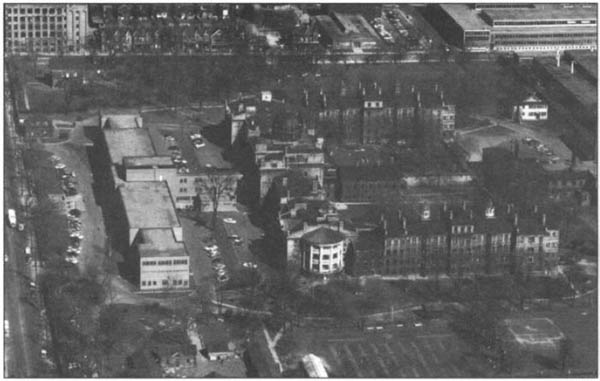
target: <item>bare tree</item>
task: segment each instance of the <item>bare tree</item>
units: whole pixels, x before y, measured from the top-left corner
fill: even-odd
[[[211,223],[212,229],[214,229],[216,224],[216,219],[220,201],[223,196],[228,193],[232,193],[235,189],[235,186],[237,182],[237,177],[230,170],[225,171],[214,168],[210,168],[202,178],[199,184],[203,194],[207,196],[212,206],[212,211],[213,211]],[[202,198],[199,193],[196,198],[201,202]],[[202,208],[202,204],[197,206]]]

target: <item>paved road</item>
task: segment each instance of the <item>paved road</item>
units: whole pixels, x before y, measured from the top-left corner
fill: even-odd
[[[8,258],[8,262],[4,262],[4,292],[5,314],[4,319],[9,321],[10,329],[10,337],[6,338],[5,357],[5,377],[30,377],[35,376],[34,364],[36,360],[33,356],[37,342],[35,332],[31,328],[34,322],[35,310],[28,302],[29,292],[27,288],[29,283],[23,253],[25,234],[10,228],[5,224],[4,239],[4,253]],[[5,98],[4,130],[5,148],[4,178],[5,190],[5,196],[4,200],[5,214],[8,208],[15,208],[18,218],[23,218],[19,205],[17,194],[19,187],[14,184],[19,180],[16,172],[15,143],[17,139],[9,96]],[[9,87],[5,84],[5,89]]]

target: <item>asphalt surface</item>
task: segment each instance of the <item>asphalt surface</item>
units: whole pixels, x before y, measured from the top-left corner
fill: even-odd
[[[40,359],[34,354],[39,352],[39,342],[34,325],[36,317],[39,313],[31,297],[31,293],[29,289],[30,275],[29,267],[26,266],[23,252],[26,244],[26,233],[10,228],[5,221],[4,228],[4,253],[8,260],[4,264],[4,319],[9,322],[9,333],[5,332],[4,373],[5,377],[31,377],[36,375],[36,366]],[[5,191],[4,195],[5,220],[8,207],[17,210],[17,220],[23,219],[24,215],[18,199],[19,182],[23,173],[17,173],[16,152],[16,143],[18,139],[12,117],[12,106],[10,102],[10,97],[5,97],[4,131],[5,147],[4,179]]]

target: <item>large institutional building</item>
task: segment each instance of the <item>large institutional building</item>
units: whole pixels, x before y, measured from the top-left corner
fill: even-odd
[[[427,7],[427,19],[446,36],[448,42],[471,52],[505,51],[520,52],[537,52],[563,50],[597,50],[597,9],[595,4],[525,4],[521,3],[495,4],[432,4]]]
[[[88,21],[88,6],[83,4],[44,4],[40,3],[24,4],[7,3],[4,8],[5,12],[4,18],[5,24],[5,52],[13,54],[53,54],[84,53],[86,38],[91,32]]]
[[[537,207],[517,211],[514,206],[508,205],[500,210],[491,205],[429,205],[405,205],[395,211],[372,204],[351,204],[296,200],[288,203],[286,217],[281,219],[282,227],[287,237],[287,257],[289,262],[298,264],[305,272],[323,275],[344,271],[354,276],[369,275],[416,277],[421,276],[434,277],[444,275],[460,277],[476,274],[498,274],[519,271],[541,274],[552,273],[558,262],[559,231],[555,221]]]

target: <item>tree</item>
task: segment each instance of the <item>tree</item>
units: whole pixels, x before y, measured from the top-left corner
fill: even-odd
[[[218,209],[221,199],[225,194],[229,193],[233,194],[233,191],[237,182],[237,177],[229,171],[225,171],[214,168],[207,168],[206,175],[202,176],[199,185],[202,191],[207,197],[209,199],[212,206],[212,216],[211,225],[213,230],[215,228]],[[200,194],[196,196],[200,199],[202,199]]]

